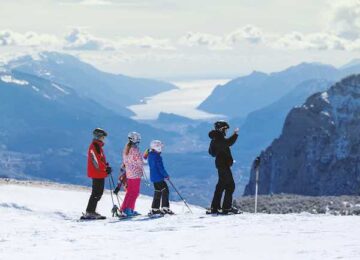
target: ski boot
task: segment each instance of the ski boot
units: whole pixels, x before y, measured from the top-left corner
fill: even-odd
[[[84,220],[101,220],[106,219],[106,217],[99,214],[100,213],[94,212],[86,212],[86,214],[82,214],[84,215],[79,219]]]
[[[137,216],[142,215],[140,213],[134,210],[132,210],[132,214],[133,216]]]
[[[166,214],[170,215],[174,215],[175,214],[171,209],[167,207],[164,207],[160,210],[164,216]]]
[[[127,215],[126,216],[130,218],[135,216],[133,210],[129,208],[127,208],[122,212],[125,212],[123,213]]]
[[[124,219],[129,217],[123,212],[125,211],[119,210],[117,214],[117,217],[120,219]]]
[[[151,209],[149,213],[148,214],[149,217],[156,217],[160,216],[159,217],[164,215],[164,213],[159,209]]]
[[[211,208],[207,209],[206,214],[210,214],[217,215],[222,213],[218,210],[220,209],[216,209]]]
[[[242,211],[239,209],[235,207],[233,207],[229,209],[223,209],[221,213],[221,214],[225,215],[229,215],[242,214]]]

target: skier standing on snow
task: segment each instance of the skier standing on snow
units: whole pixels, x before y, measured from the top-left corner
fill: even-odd
[[[127,135],[129,140],[124,149],[123,154],[123,163],[125,167],[126,177],[126,185],[127,185],[125,198],[122,204],[121,209],[122,214],[126,217],[130,217],[135,216],[140,214],[134,210],[135,208],[136,201],[139,195],[140,191],[141,178],[144,173],[142,156],[139,147],[141,136],[138,132],[132,132]]]
[[[235,129],[234,133],[230,138],[226,138],[227,131],[230,127],[228,123],[224,121],[219,121],[214,124],[215,129],[209,132],[209,136],[211,140],[209,150],[209,154],[216,158],[215,161],[216,167],[218,171],[218,175],[219,179],[215,189],[214,196],[212,201],[211,208],[207,213],[214,214],[219,214],[239,213],[239,210],[233,207],[232,206],[233,193],[235,189],[235,184],[232,173],[231,168],[233,164],[233,159],[230,148],[236,141],[238,136],[238,128]],[[222,206],[221,208],[221,204],[222,195],[225,190],[225,194]]]
[[[87,205],[86,214],[81,218],[86,219],[104,219],[105,217],[96,212],[97,203],[101,198],[103,194],[104,188],[105,178],[113,171],[107,162],[103,149],[105,137],[108,135],[104,130],[100,128],[96,128],[93,132],[93,140],[89,147],[88,152],[88,165],[87,167],[88,177],[92,179],[92,192]]]
[[[154,196],[152,204],[152,208],[149,213],[149,216],[169,214],[172,215],[175,213],[170,210],[169,197],[169,189],[167,183],[164,181],[169,179],[169,176],[167,172],[164,167],[163,162],[161,155],[162,150],[163,146],[162,142],[158,140],[153,140],[150,145],[150,150],[145,151],[144,158],[148,160],[148,162],[150,169],[150,179],[154,186],[155,191],[154,192]]]

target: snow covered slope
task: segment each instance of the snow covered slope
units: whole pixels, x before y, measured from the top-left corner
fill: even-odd
[[[260,215],[247,214],[235,216],[205,216],[201,208],[192,207],[194,214],[188,214],[181,203],[172,203],[173,209],[178,215],[152,220],[135,219],[117,222],[111,218],[103,221],[91,222],[76,222],[79,215],[84,208],[89,195],[89,190],[85,188],[47,184],[21,184],[0,182],[0,259],[37,259],[87,259],[219,259],[282,259],[360,259],[360,227],[358,217],[344,217],[309,215]],[[110,197],[107,192],[99,204],[98,211],[107,215],[111,205]],[[138,206],[139,212],[146,213],[150,206],[151,198],[140,195]]]

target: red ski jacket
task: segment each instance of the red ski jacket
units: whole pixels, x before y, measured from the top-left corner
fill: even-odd
[[[89,147],[88,152],[88,165],[87,169],[89,178],[100,179],[106,178],[108,174],[107,174],[106,170],[107,166],[106,158],[103,149],[104,143],[98,140],[93,140],[93,141]]]

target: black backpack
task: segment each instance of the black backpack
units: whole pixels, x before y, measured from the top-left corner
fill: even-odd
[[[215,146],[214,144],[215,140],[211,140],[209,147],[208,152],[212,157],[216,157],[217,153],[216,154],[216,150],[214,146]]]

